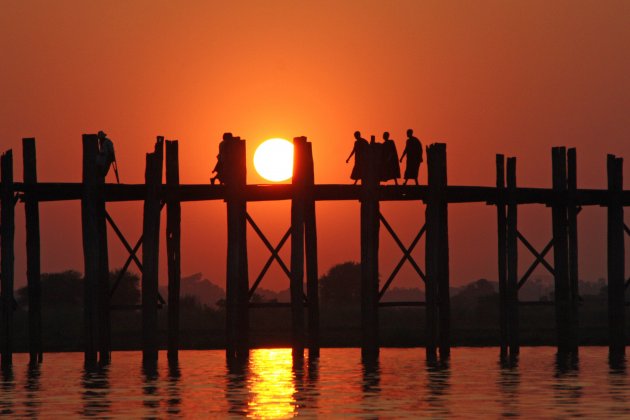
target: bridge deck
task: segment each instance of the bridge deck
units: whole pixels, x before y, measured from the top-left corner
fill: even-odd
[[[43,202],[50,201],[81,200],[83,188],[82,183],[55,183],[41,182],[33,185],[14,183],[14,191],[33,193],[36,199]],[[225,196],[225,187],[221,185],[191,184],[181,184],[177,186],[162,185],[162,195],[164,199],[177,199],[183,202],[194,201],[223,200]],[[495,204],[500,196],[496,187],[473,186],[458,186],[452,185],[446,187],[446,200],[450,203],[473,203],[477,202]],[[313,185],[313,196],[316,201],[357,201],[361,199],[364,189],[359,185],[329,184]],[[245,185],[244,196],[247,201],[265,201],[288,200],[292,198],[294,186],[290,184],[273,184],[269,185]],[[381,185],[378,190],[379,201],[401,201],[414,200],[425,201],[428,194],[428,186],[409,186]],[[109,202],[132,201],[143,201],[146,195],[145,184],[105,184],[105,200]],[[516,188],[514,196],[518,204],[552,204],[559,194],[550,188]],[[574,202],[579,205],[604,205],[608,203],[609,192],[605,189],[577,189]],[[623,195],[623,206],[630,206],[630,190],[624,190]]]

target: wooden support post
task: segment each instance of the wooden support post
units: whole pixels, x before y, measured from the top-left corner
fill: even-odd
[[[440,248],[441,256],[440,289],[439,287],[440,316],[440,354],[441,358],[448,358],[450,355],[450,331],[451,323],[450,300],[450,274],[448,214],[448,203],[446,198],[447,178],[447,165],[446,144],[437,150],[440,150],[439,159],[441,174],[440,178],[442,191],[442,199],[440,204],[441,244]]]
[[[42,329],[42,317],[41,306],[42,302],[41,289],[40,229],[39,224],[39,204],[35,196],[27,190],[24,196],[25,221],[26,233],[26,249],[27,267],[26,271],[28,292],[29,322],[29,352],[30,356],[29,363],[32,367],[43,361]],[[34,138],[24,138],[22,142],[23,146],[23,178],[25,186],[34,186],[37,182],[36,147]]]
[[[437,143],[427,147],[428,180],[428,190],[426,212],[426,243],[425,250],[426,272],[425,291],[426,301],[427,339],[427,360],[436,360],[438,345],[441,358],[447,359],[450,354],[450,307],[449,284],[449,255],[448,232],[448,207],[445,192],[447,184],[446,157],[446,144]]]
[[[566,151],[565,147],[553,147],[552,152],[553,189],[555,194],[555,198],[552,208],[553,238],[554,244],[554,269],[555,303],[558,353],[567,354],[572,351],[570,340],[570,325],[569,321],[571,309],[571,287],[569,281],[568,232],[567,193],[567,172]]]
[[[292,351],[294,357],[302,357],[304,349],[304,292],[303,288],[304,278],[304,221],[305,203],[306,161],[307,157],[306,146],[306,137],[295,137],[294,142],[294,158],[292,184],[293,188],[293,194],[291,204],[291,277],[290,286],[292,321]]]
[[[96,135],[82,135],[83,151],[82,197],[81,204],[84,265],[84,362],[86,367],[94,367],[97,362],[97,350],[99,346],[99,339],[98,294],[100,246],[99,242],[98,217],[98,198],[99,180],[96,163],[98,152],[98,139]]]
[[[39,231],[39,204],[36,197],[28,191],[24,193],[24,210],[26,225],[26,281],[28,289],[28,334],[29,364],[33,366],[42,362],[44,356],[42,342],[42,301],[41,268]],[[32,186],[37,184],[37,156],[35,150],[35,138],[24,138],[22,142],[22,153],[24,180],[24,186]]]
[[[505,188],[505,159],[503,155],[497,154],[496,159],[497,213],[497,222],[498,242],[497,246],[498,256],[498,271],[499,293],[500,303],[499,301],[500,343],[500,355],[503,360],[508,357],[509,335],[508,325],[509,310],[507,287],[507,228],[506,211]]]
[[[568,274],[570,287],[569,336],[569,341],[570,351],[575,354],[578,354],[579,338],[579,295],[578,254],[578,228],[577,217],[579,209],[575,202],[577,187],[577,161],[575,148],[569,148],[567,152],[567,167],[568,205],[568,253],[569,267]]]
[[[13,179],[13,160],[12,151],[10,150],[0,156],[0,179],[1,183],[0,190],[0,242],[1,246],[0,259],[0,269],[1,283],[0,300],[2,317],[0,328],[1,333],[0,364],[3,369],[8,368],[12,365],[13,341],[14,284],[14,239],[15,227]]]
[[[167,251],[168,277],[168,348],[167,355],[169,362],[178,362],[179,337],[180,295],[181,263],[180,253],[181,247],[181,205],[178,198],[170,198],[167,205],[166,245]],[[166,182],[168,187],[179,187],[178,141],[166,141]]]
[[[361,216],[361,282],[362,342],[362,357],[364,361],[371,361],[377,359],[379,354],[378,323],[379,265],[378,256],[380,222],[379,218],[380,210],[378,193],[380,180],[379,164],[382,151],[380,144],[373,143],[368,146],[363,169],[362,181]]]
[[[436,278],[437,282],[438,324],[438,341],[440,357],[446,360],[450,355],[450,303],[449,264],[448,219],[448,206],[446,198],[447,176],[446,144],[438,143],[431,146],[433,149],[433,166],[432,170],[434,177],[435,198],[434,205],[436,209],[437,228],[436,243],[438,249]]]
[[[249,288],[248,273],[246,223],[246,201],[244,195],[246,183],[246,170],[245,141],[237,138],[231,138],[223,141],[222,152],[225,156],[225,178],[228,239],[227,250],[226,296],[226,331],[227,335],[226,354],[228,360],[247,360],[249,347],[248,296]]]
[[[96,195],[96,218],[98,237],[98,279],[97,290],[98,324],[98,341],[99,363],[102,366],[109,364],[111,360],[111,334],[110,305],[110,292],[107,233],[106,210],[106,206],[104,194],[104,176],[98,175],[98,181]]]
[[[624,301],[625,291],[625,254],[624,211],[622,198],[623,186],[623,159],[608,154],[607,161],[608,185],[609,198],[608,196],[607,225],[608,247],[607,254],[608,276],[608,303],[609,325],[609,354],[611,358],[618,358],[625,355],[626,338],[625,333],[625,305]]]
[[[507,277],[507,298],[508,320],[509,347],[510,357],[513,358],[519,354],[520,347],[519,332],[519,313],[518,290],[518,265],[517,228],[516,173],[516,157],[507,158],[507,193],[508,197],[506,238],[507,242],[507,265],[506,269]]]
[[[428,184],[428,193],[426,201],[425,220],[426,225],[425,246],[425,265],[426,269],[425,284],[426,318],[426,354],[427,360],[436,360],[439,334],[438,316],[439,318],[438,301],[439,241],[439,224],[438,199],[437,174],[435,168],[435,151],[434,144],[426,148],[428,174],[427,178]]]
[[[319,341],[319,298],[318,275],[317,240],[317,233],[315,203],[313,195],[314,177],[314,165],[312,151],[312,143],[307,142],[306,147],[306,160],[305,164],[306,168],[305,189],[306,193],[305,206],[305,240],[306,262],[307,294],[308,322],[308,335],[309,357],[318,357],[320,348]]]
[[[160,217],[161,205],[160,201],[162,181],[163,155],[163,137],[158,137],[154,152],[146,154],[146,169],[145,173],[146,193],[143,212],[142,279],[142,326],[143,364],[153,364],[158,361],[158,318],[157,314],[158,292],[159,233],[160,229]]]

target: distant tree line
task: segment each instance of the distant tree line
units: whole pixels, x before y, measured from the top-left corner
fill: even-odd
[[[345,262],[332,267],[319,279],[321,336],[321,344],[329,346],[355,346],[360,344],[361,266],[355,262]],[[46,351],[82,350],[83,324],[83,276],[75,270],[42,274],[42,303],[44,343]],[[224,346],[225,328],[225,294],[223,289],[198,273],[182,279],[180,327],[182,348],[218,348]],[[499,300],[497,283],[486,279],[479,279],[466,285],[451,288],[452,342],[457,345],[494,345],[498,344]],[[425,318],[424,308],[390,307],[379,310],[379,328],[382,345],[400,346],[422,345],[424,340]],[[596,282],[581,282],[580,333],[582,342],[586,344],[604,344],[607,339],[607,291],[605,281],[601,279]],[[252,345],[290,345],[290,313],[288,308],[252,309],[250,317]],[[555,339],[555,309],[551,306],[520,306],[521,339],[524,344],[553,344]],[[141,315],[139,310],[112,310],[112,343],[115,349],[136,349],[140,347]],[[126,307],[137,305],[141,302],[140,279],[137,274],[128,272],[120,277],[120,269],[110,272],[111,305]],[[28,292],[24,286],[16,292],[17,309],[15,319],[16,349],[26,351]],[[553,301],[553,290],[551,282],[532,278],[521,290],[521,300]],[[383,299],[393,301],[423,301],[424,295],[421,288],[394,288],[386,293]],[[288,290],[279,292],[260,289],[254,297],[254,301],[288,301]],[[162,343],[166,343],[166,306],[159,313],[159,325]],[[159,291],[166,300],[167,288],[162,287]]]

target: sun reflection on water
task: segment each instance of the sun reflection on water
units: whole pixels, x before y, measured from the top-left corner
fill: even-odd
[[[248,416],[255,418],[285,418],[297,415],[294,396],[295,392],[295,387],[292,369],[292,358],[291,349],[257,349],[250,352],[250,363],[251,375],[249,379],[250,384],[251,397]]]

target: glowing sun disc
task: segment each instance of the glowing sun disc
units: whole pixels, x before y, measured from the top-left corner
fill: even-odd
[[[268,180],[274,182],[284,181],[292,177],[293,169],[293,153],[294,147],[292,143],[282,138],[272,138],[261,143],[257,148],[254,154],[254,166],[259,175]]]

